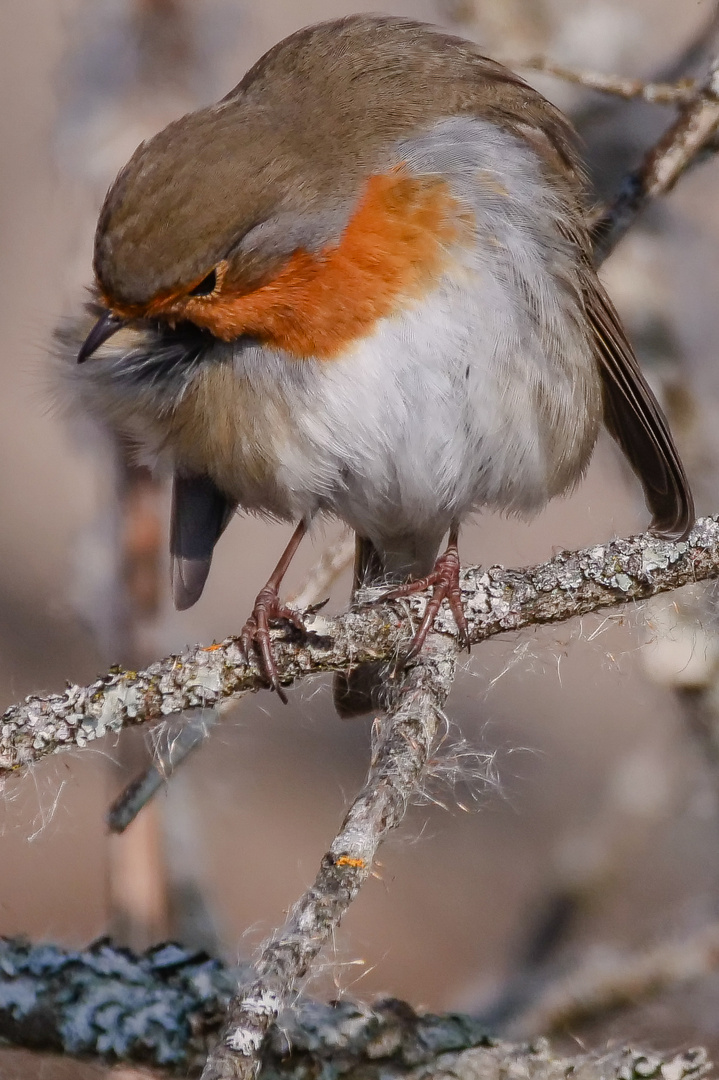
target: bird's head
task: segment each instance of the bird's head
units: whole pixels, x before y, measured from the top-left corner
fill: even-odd
[[[104,340],[130,320],[151,320],[163,327],[189,323],[226,342],[248,335],[297,356],[332,357],[403,301],[421,294],[438,273],[445,254],[457,237],[459,210],[442,175],[420,176],[405,168],[398,147],[442,118],[467,112],[524,128],[534,117],[562,141],[566,134],[553,113],[516,76],[480,56],[472,46],[422,25],[395,18],[357,16],[299,31],[268,52],[223,101],[179,119],[138,148],[109,191],[97,227],[94,262],[96,281],[104,312],[80,350],[79,361],[87,360]]]
[[[224,341],[261,331],[266,308],[274,306],[277,296],[258,300],[258,290],[273,280],[296,252],[313,253],[338,237],[346,220],[349,192],[341,192],[339,183],[323,187],[322,169],[315,168],[264,110],[247,107],[244,101],[231,101],[183,117],[139,147],[110,189],[100,215],[95,240],[94,269],[100,301],[105,311],[82,348],[79,359],[87,360],[104,340],[126,323],[144,319],[171,326],[189,322]]]

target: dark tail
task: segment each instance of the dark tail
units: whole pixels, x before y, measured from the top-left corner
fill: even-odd
[[[228,500],[208,476],[184,475],[177,473],[174,478],[172,501],[170,543],[172,588],[175,607],[179,610],[186,610],[199,599],[209,572],[215,545],[236,510],[236,504]]]
[[[383,664],[378,663],[364,663],[346,672],[336,672],[333,684],[333,695],[335,708],[341,719],[348,719],[372,711],[381,710],[382,706],[381,697]],[[353,597],[360,586],[382,585],[385,581],[385,573],[381,557],[369,539],[355,536],[355,559],[352,592]]]
[[[439,546],[439,540],[420,537],[404,538],[391,550],[381,554],[369,539],[357,535],[356,542],[352,598],[360,587],[390,587],[400,584],[410,576],[422,576],[431,569]],[[374,711],[382,711],[386,706],[384,689],[388,664],[380,662],[367,662],[345,672],[339,672],[334,676],[333,692],[335,708],[341,718],[346,719]]]

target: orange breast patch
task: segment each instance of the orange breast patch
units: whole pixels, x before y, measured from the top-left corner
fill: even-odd
[[[358,207],[337,244],[315,253],[300,250],[294,253],[276,277],[250,293],[238,295],[222,291],[208,303],[187,302],[186,316],[226,341],[247,333],[300,357],[335,358],[350,342],[369,333],[376,321],[391,314],[405,300],[419,297],[435,283],[448,259],[448,249],[457,242],[467,219],[442,178],[414,177],[398,169],[389,174],[371,177]]]

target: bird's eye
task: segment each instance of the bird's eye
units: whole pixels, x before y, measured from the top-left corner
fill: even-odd
[[[189,291],[187,295],[194,297],[208,296],[214,292],[217,286],[217,271],[214,269],[193,288]]]

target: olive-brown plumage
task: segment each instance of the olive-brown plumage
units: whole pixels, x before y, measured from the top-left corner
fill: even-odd
[[[473,44],[420,24],[390,17],[356,16],[302,30],[271,49],[223,100],[177,121],[139,147],[108,193],[98,224],[94,261],[102,318],[81,351],[78,384],[90,408],[171,466],[175,474],[172,536],[175,601],[188,607],[201,593],[215,543],[236,506],[302,522],[293,544],[315,514],[336,514],[357,532],[361,550],[357,566],[367,579],[395,581],[430,572],[444,532],[450,531],[450,547],[431,576],[438,602],[447,595],[461,624],[456,578],[456,533],[463,518],[484,506],[529,514],[575,484],[585,470],[602,417],[641,480],[657,532],[683,536],[694,522],[691,494],[668,428],[592,265],[582,173],[570,125],[557,110],[513,73],[482,56]],[[258,641],[271,674],[268,622],[278,611],[279,570],[249,623],[245,641]],[[355,711],[371,702],[372,680],[358,674],[343,691],[344,711]]]

